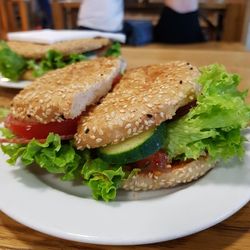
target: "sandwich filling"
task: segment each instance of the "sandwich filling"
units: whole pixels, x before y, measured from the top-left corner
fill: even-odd
[[[89,149],[86,147],[82,150],[76,148],[77,141],[62,141],[59,135],[55,133],[50,133],[45,141],[41,142],[34,137],[28,144],[2,144],[2,150],[10,156],[8,162],[13,165],[19,157],[25,166],[35,163],[51,173],[60,173],[63,180],[72,180],[81,178],[85,184],[91,188],[95,199],[102,199],[106,201],[115,200],[117,189],[123,186],[123,182],[138,174],[145,175],[151,174],[156,176],[175,168],[182,168],[185,164],[204,157],[209,157],[210,161],[227,160],[235,156],[242,158],[244,154],[244,137],[241,133],[241,129],[246,127],[250,120],[250,107],[245,102],[247,91],[241,92],[237,89],[239,82],[239,75],[227,73],[222,65],[211,65],[202,69],[198,80],[201,90],[197,95],[196,102],[187,108],[182,108],[173,119],[164,121],[158,125],[147,129],[142,132],[125,139],[119,142]],[[2,129],[6,137],[11,138],[15,137],[10,130]],[[99,128],[86,127],[83,132],[87,134]],[[147,123],[154,118],[151,113],[146,113]]]

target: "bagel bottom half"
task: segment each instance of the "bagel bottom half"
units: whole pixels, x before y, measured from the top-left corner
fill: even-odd
[[[205,174],[211,169],[215,166],[216,162],[211,160],[207,157],[202,156],[196,160],[193,160],[189,162],[183,162],[174,165],[168,168],[166,172],[158,172],[155,174],[150,172],[146,174],[140,172],[130,178],[126,179],[122,185],[122,188],[126,190],[137,191],[144,190],[142,191],[150,190],[154,190],[164,188],[168,188],[176,186],[183,183],[187,183],[197,179]]]

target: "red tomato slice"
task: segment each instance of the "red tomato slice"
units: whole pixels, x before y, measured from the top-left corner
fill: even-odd
[[[122,77],[122,75],[120,72],[113,80],[112,87],[116,86],[118,84]]]
[[[33,139],[29,139],[16,137],[14,138],[9,138],[11,139],[4,138],[0,138],[0,144],[5,143],[22,144],[27,144]],[[73,135],[70,135],[66,136],[60,136],[61,140],[69,140],[73,138]],[[41,143],[43,143],[47,140],[45,139],[35,139],[37,140]]]
[[[166,167],[169,161],[167,155],[163,150],[159,150],[159,151],[153,154],[142,160],[136,162],[130,165],[132,167],[131,171],[134,168],[138,168],[141,169],[141,173],[158,172],[162,172],[167,170],[167,168]]]
[[[78,118],[72,119],[67,119],[61,122],[51,122],[47,124],[44,124],[32,122],[28,122],[20,121],[16,119],[11,115],[10,115],[6,118],[5,123],[5,127],[11,130],[16,136],[27,139],[33,139],[31,138],[41,139],[45,139],[51,131],[52,132],[58,134],[61,136],[67,136],[76,134]]]

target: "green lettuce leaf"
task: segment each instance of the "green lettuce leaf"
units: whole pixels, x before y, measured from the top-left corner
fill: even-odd
[[[108,56],[119,57],[121,54],[121,46],[119,42],[114,42],[106,52],[105,55],[107,58]]]
[[[83,54],[73,54],[75,53],[71,54],[70,53],[69,57],[66,62],[68,63],[66,64],[70,64],[86,60],[89,58],[85,55]]]
[[[21,157],[25,150],[25,149],[26,148],[19,144],[5,144],[7,145],[1,144],[1,147],[2,151],[10,157],[7,161],[10,165],[14,165],[19,157]]]
[[[5,42],[1,41],[0,42],[0,73],[5,77],[13,81],[18,81],[26,69],[27,68],[27,64],[26,59],[12,51]]]
[[[76,150],[73,146],[71,142],[62,143],[59,135],[50,133],[44,143],[40,143],[40,142],[34,139],[30,141],[27,145],[13,144],[2,144],[1,147],[5,154],[9,155],[8,163],[14,165],[19,157],[22,163],[26,166],[28,166],[34,163],[45,169],[50,173],[57,174],[62,174],[62,180],[72,180],[80,176],[80,170],[79,166],[84,164],[87,159],[86,152],[84,151],[81,152]]]
[[[34,61],[36,60],[28,60],[28,68],[32,70],[34,76],[37,77],[44,75],[47,72],[54,69],[62,68],[70,64],[85,60],[88,58],[85,55],[81,54],[74,54],[76,53],[71,54],[67,57],[64,57],[62,53],[54,50],[49,50],[45,55],[45,57],[39,62]]]
[[[0,108],[0,120],[6,117],[7,117],[8,113],[9,113],[9,109],[1,107]]]
[[[125,173],[122,169],[122,167],[114,167],[110,168],[109,164],[99,158],[95,158],[97,159],[91,160],[91,159],[86,162],[83,167],[82,172],[81,172],[86,184],[92,189],[92,193],[94,198],[98,200],[98,199],[102,199],[107,202],[115,199],[117,191],[125,175]]]
[[[208,152],[212,159],[222,159],[226,160],[234,156],[241,158],[244,154],[244,138],[241,134],[241,129],[246,127],[250,120],[250,107],[245,103],[245,99],[247,92],[241,92],[236,89],[240,80],[238,75],[227,73],[224,67],[220,65],[211,65],[201,69],[201,75],[198,81],[202,87],[202,92],[197,98],[197,106],[192,109],[188,114],[177,120],[167,124],[166,138],[165,145],[165,149],[170,158],[181,159],[196,159],[203,153]]]
[[[41,76],[47,72],[54,69],[61,68],[66,66],[66,64],[63,59],[63,54],[57,51],[53,50],[49,50],[45,55],[45,57],[39,62],[34,61],[36,60],[30,60],[28,61],[28,65],[29,69],[32,69],[33,73],[34,76],[37,77]]]

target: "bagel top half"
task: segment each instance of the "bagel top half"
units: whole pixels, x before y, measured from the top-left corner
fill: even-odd
[[[118,143],[128,138],[141,133],[153,127],[157,126],[164,121],[172,118],[175,114],[177,109],[189,103],[195,99],[199,89],[196,83],[199,75],[199,70],[194,66],[187,62],[181,61],[173,61],[162,64],[145,66],[128,70],[124,75],[119,83],[112,92],[107,95],[98,106],[97,106],[86,116],[82,117],[78,126],[78,130],[75,136],[75,142],[78,149],[91,148],[95,148]]]
[[[67,56],[73,53],[83,53],[100,49],[110,45],[110,40],[106,38],[90,38],[86,39],[81,39],[58,42],[53,44],[41,44],[28,42],[16,41],[8,41],[7,43],[10,48],[16,53],[26,58],[33,59],[42,59],[48,51],[53,50],[60,52],[63,56]]]
[[[27,122],[36,122],[44,124],[57,121],[58,122],[67,119],[72,119],[78,117],[90,105],[92,105],[99,101],[99,99],[108,93],[112,87],[113,82],[121,73],[124,69],[124,61],[120,58],[102,57],[93,60],[83,61],[69,65],[63,68],[51,71],[41,77],[38,78],[24,89],[13,99],[12,104],[11,113],[13,117],[19,120]]]

